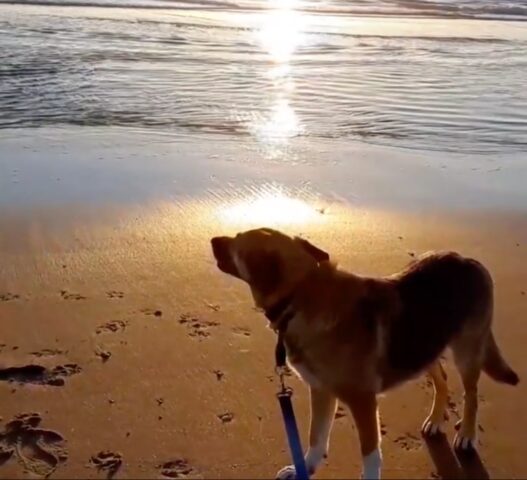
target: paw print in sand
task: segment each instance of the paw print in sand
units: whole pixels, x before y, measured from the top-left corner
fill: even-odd
[[[200,319],[195,315],[186,313],[181,315],[180,314],[179,323],[185,326],[188,330],[188,336],[202,339],[200,338],[205,338],[211,335],[210,329],[219,325],[219,323],[215,321],[205,320]]]
[[[16,300],[20,299],[20,295],[7,292],[8,293],[1,293],[0,296],[0,301],[5,302]]]
[[[85,300],[87,297],[77,293],[72,293],[65,290],[61,290],[60,292],[60,296],[65,300]]]
[[[18,461],[23,467],[25,472],[33,475],[47,477],[53,473],[61,463],[65,462],[68,456],[64,444],[65,440],[59,433],[38,427],[43,419],[38,413],[16,415],[13,420],[7,423],[4,430],[0,432],[0,465],[12,459]]]
[[[158,465],[161,475],[165,478],[176,478],[196,479],[203,478],[195,470],[185,459],[176,459],[178,460],[169,461],[162,464]]]
[[[122,465],[123,461],[122,459],[122,455],[119,453],[108,451],[102,451],[95,455],[90,458],[89,465],[105,473],[107,478],[110,479],[115,475]]]
[[[116,333],[124,330],[129,325],[129,321],[119,320],[114,320],[98,326],[95,330],[95,334],[112,333]]]
[[[124,292],[120,291],[110,290],[112,291],[107,291],[106,294],[107,298],[112,299],[120,299],[124,298]]]
[[[422,443],[420,439],[414,435],[408,433],[406,434],[395,438],[394,443],[398,444],[402,449],[409,451],[421,449]]]

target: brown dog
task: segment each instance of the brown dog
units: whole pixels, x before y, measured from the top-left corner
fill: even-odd
[[[439,431],[444,420],[448,397],[446,378],[438,357],[450,346],[465,389],[463,417],[453,445],[458,451],[474,448],[476,434],[477,388],[481,370],[497,381],[515,385],[519,379],[502,357],[491,330],[493,306],[493,286],[490,274],[480,263],[453,253],[436,253],[423,256],[403,271],[387,278],[366,278],[339,270],[329,262],[329,255],[303,239],[290,237],[272,229],[262,228],[241,233],[233,237],[212,238],[212,249],[220,270],[248,282],[257,307],[263,308],[273,328],[283,333],[289,364],[310,387],[311,411],[309,447],[305,457],[308,470],[313,473],[327,452],[329,437],[338,399],[348,405],[358,428],[363,459],[363,478],[380,478],[381,456],[376,395],[427,371],[433,381],[435,394],[432,409],[422,428],[423,434],[432,435]],[[278,478],[295,478],[295,469],[291,466],[278,471]]]

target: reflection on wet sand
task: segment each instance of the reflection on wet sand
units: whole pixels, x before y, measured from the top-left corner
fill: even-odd
[[[305,224],[320,222],[323,218],[321,211],[306,201],[302,199],[287,193],[287,189],[278,189],[270,190],[264,188],[255,194],[247,197],[240,201],[237,201],[225,207],[220,207],[220,217],[227,223],[233,223],[258,226],[273,226],[282,225]]]

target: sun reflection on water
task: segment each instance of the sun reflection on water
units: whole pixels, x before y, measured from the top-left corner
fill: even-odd
[[[272,88],[269,100],[270,106],[266,113],[257,115],[249,124],[249,130],[267,149],[269,154],[274,157],[281,153],[280,147],[286,145],[290,139],[300,134],[303,129],[298,117],[293,107],[292,95],[295,89],[291,60],[296,50],[303,42],[305,23],[304,17],[299,9],[300,0],[270,0],[269,10],[263,12],[260,27],[255,32],[257,40],[272,62],[270,68],[265,72],[265,76],[270,79]]]
[[[250,126],[250,130],[255,134],[258,139],[268,144],[284,143],[289,138],[296,136],[300,132],[299,122],[296,114],[287,98],[278,98],[272,107],[269,114],[255,122]]]
[[[261,44],[264,48],[271,56],[275,62],[282,63],[286,63],[290,61],[292,55],[295,51],[302,41],[304,24],[303,18],[298,10],[299,4],[299,0],[276,0],[270,2],[270,9],[265,15],[260,29],[258,33],[258,38]]]

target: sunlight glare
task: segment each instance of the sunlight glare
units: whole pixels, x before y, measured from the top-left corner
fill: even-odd
[[[245,200],[225,208],[221,212],[221,217],[228,222],[245,223],[259,225],[297,224],[318,221],[323,217],[319,211],[301,199],[288,196],[281,192],[264,192],[263,194],[253,196]]]
[[[302,40],[302,32],[303,26],[302,15],[294,8],[298,6],[298,0],[276,0],[271,2],[270,6],[271,10],[265,15],[262,25],[258,33],[259,40],[263,47],[271,56],[276,63],[287,63]]]

